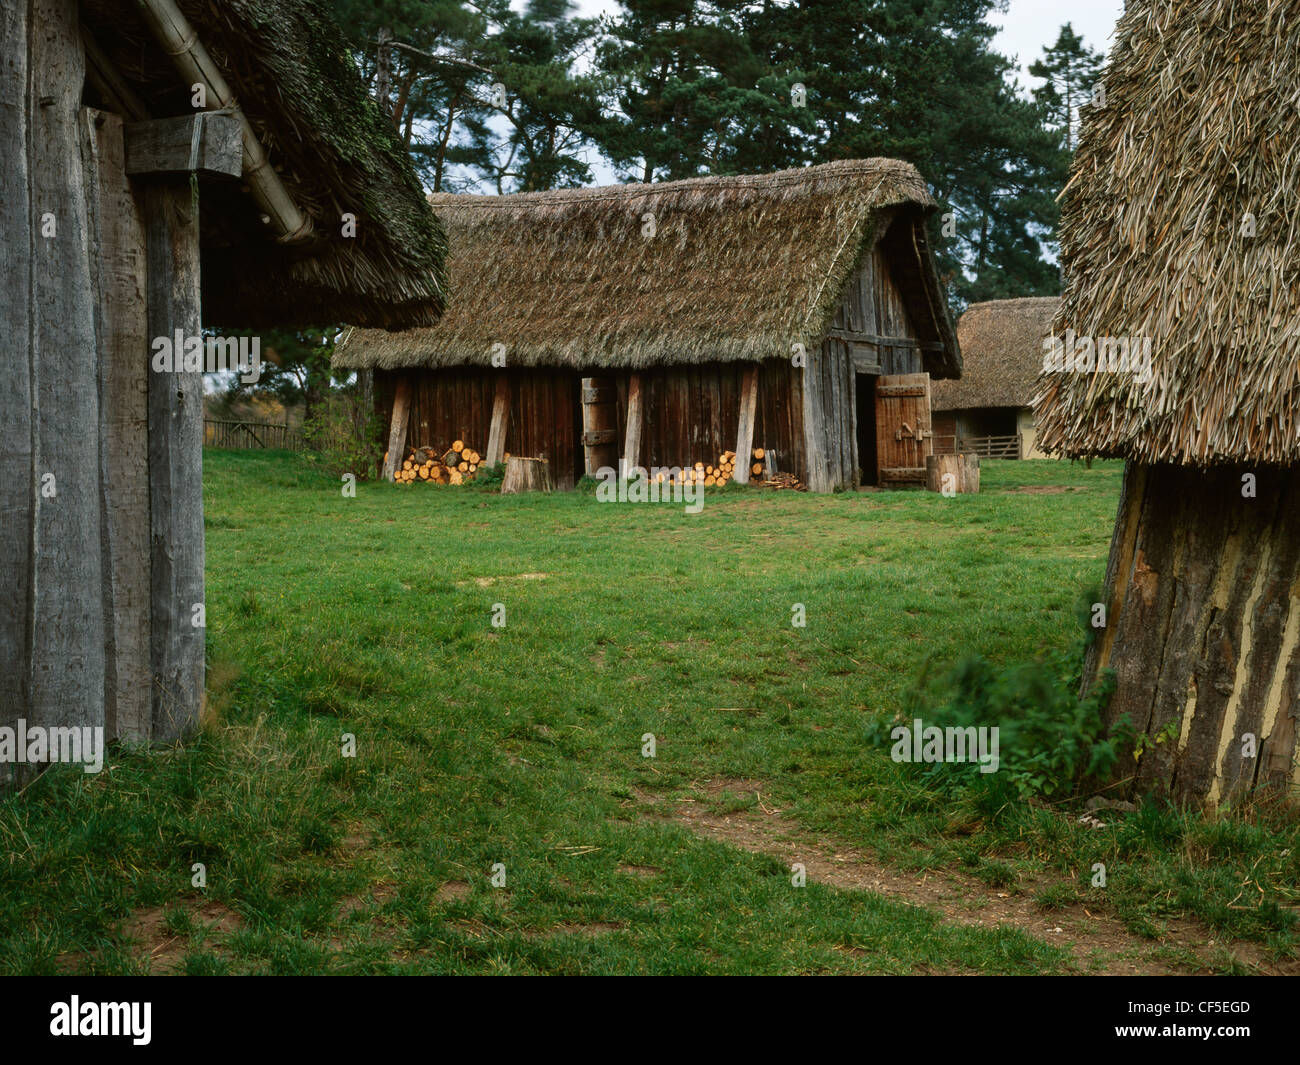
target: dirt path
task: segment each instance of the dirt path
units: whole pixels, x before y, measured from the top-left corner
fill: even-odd
[[[787,864],[803,863],[809,879],[842,889],[874,892],[896,901],[927,908],[955,923],[991,927],[1010,926],[1071,952],[1078,972],[1105,975],[1167,975],[1217,971],[1229,955],[1260,974],[1300,974],[1300,961],[1271,962],[1257,943],[1217,941],[1214,933],[1197,921],[1180,919],[1167,922],[1164,938],[1155,941],[1132,934],[1117,918],[1078,903],[1049,911],[1035,904],[1032,894],[1054,882],[1047,878],[1021,883],[1013,892],[992,887],[970,876],[949,870],[909,873],[883,864],[857,850],[807,834],[763,797],[761,782],[721,778],[693,785],[700,798],[683,800],[676,805],[642,796],[697,834],[751,851],[767,854]],[[757,795],[757,806],[738,813],[715,813],[710,800],[724,792]]]

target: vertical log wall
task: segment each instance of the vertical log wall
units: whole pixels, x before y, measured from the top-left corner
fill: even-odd
[[[1213,805],[1262,785],[1300,785],[1296,761],[1297,715],[1300,710],[1300,473],[1263,467],[1225,467],[1206,472],[1179,466],[1128,464],[1107,571],[1107,625],[1091,649],[1085,673],[1085,689],[1105,667],[1115,670],[1116,688],[1106,715],[1111,723],[1126,714],[1137,729],[1160,740],[1120,771],[1133,777],[1133,790],[1168,794],[1183,803]],[[1254,497],[1243,496],[1243,475],[1255,476]]]
[[[38,0],[31,4],[5,4],[0,12],[0,169],[0,209],[7,250],[0,258],[0,370],[6,385],[0,395],[0,507],[5,526],[0,541],[0,587],[6,600],[0,617],[0,725],[87,726],[103,726],[105,662],[99,463],[85,460],[84,442],[92,443],[100,418],[90,227],[92,210],[82,166],[81,90],[84,65],[75,0]]]

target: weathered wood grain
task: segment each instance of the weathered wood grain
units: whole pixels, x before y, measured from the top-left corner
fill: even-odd
[[[148,391],[150,510],[151,522],[151,593],[152,737],[155,742],[169,743],[193,733],[198,724],[203,702],[205,629],[196,624],[197,610],[204,602],[204,533],[202,499],[202,373],[182,370],[150,371]],[[186,338],[201,336],[199,269],[199,210],[188,181],[156,181],[148,183],[137,191],[146,227],[148,332],[151,338],[172,337],[178,329]]]
[[[149,468],[148,463],[148,324],[144,283],[146,253],[144,225],[124,170],[123,126],[119,116],[87,109],[82,112],[84,166],[91,191],[94,281],[96,292],[96,348],[99,353],[100,437],[99,471],[105,628],[105,722],[107,738],[143,743],[151,738],[150,625],[151,621]]]

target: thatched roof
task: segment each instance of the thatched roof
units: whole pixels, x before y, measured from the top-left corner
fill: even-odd
[[[1042,338],[1051,332],[1051,323],[1060,303],[1058,297],[1030,297],[971,304],[958,320],[957,334],[962,360],[961,380],[936,381],[932,385],[932,408],[936,410],[963,410],[985,408],[1018,408],[1030,405],[1042,363]]]
[[[1300,2],[1293,0],[1129,0],[1103,80],[1106,104],[1088,107],[1071,178],[1062,197],[1062,258],[1068,284],[1055,324],[1057,333],[1151,337],[1152,373],[1045,373],[1037,403],[1039,445],[1071,455],[1095,454],[1194,464],[1228,461],[1294,462],[1300,459],[1300,28]]]
[[[297,205],[311,217],[315,234],[305,245],[278,244],[262,222],[257,205],[238,183],[205,182],[200,193],[204,323],[237,326],[326,324],[345,320],[389,327],[434,323],[443,305],[445,236],[428,206],[403,147],[367,94],[337,25],[321,0],[176,0],[217,63]],[[82,0],[83,24],[154,118],[193,113],[189,89],[140,17],[135,3],[118,0]],[[357,236],[342,236],[343,213],[357,216]],[[87,99],[102,106],[88,87]]]
[[[936,376],[960,372],[955,336],[926,239],[924,217],[933,205],[915,168],[889,159],[841,162],[769,174],[495,196],[437,195],[430,198],[449,235],[450,302],[439,326],[396,333],[356,330],[335,355],[336,368],[394,368],[490,364],[494,344],[505,344],[507,364],[580,368],[635,367],[788,357],[796,342],[814,349],[834,315],[848,280],[886,229],[905,247],[895,272],[921,340],[941,343],[942,348],[927,356]],[[654,236],[643,235],[649,214],[654,216]]]

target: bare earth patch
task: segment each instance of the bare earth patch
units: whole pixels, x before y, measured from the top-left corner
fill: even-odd
[[[1167,975],[1189,973],[1186,967],[1160,957],[1160,951],[1173,949],[1190,953],[1203,963],[1199,972],[1209,972],[1215,950],[1262,974],[1300,973],[1300,962],[1272,962],[1258,945],[1244,942],[1218,943],[1210,931],[1195,920],[1169,920],[1163,938],[1155,942],[1133,934],[1118,919],[1079,902],[1046,912],[1030,895],[1051,883],[1046,879],[1020,885],[1016,893],[997,889],[959,871],[946,870],[912,874],[880,863],[860,851],[807,834],[763,797],[761,783],[753,780],[717,779],[693,785],[701,800],[683,800],[673,813],[674,818],[700,836],[777,858],[787,864],[803,863],[809,878],[839,889],[869,891],[902,903],[924,907],[957,924],[991,927],[1009,926],[1071,952],[1080,971],[1104,975]],[[754,794],[757,805],[739,812],[719,813],[713,801],[727,793],[734,794]]]
[[[122,931],[124,937],[138,948],[134,952],[137,958],[147,962],[150,973],[156,975],[176,975],[182,971],[184,959],[190,946],[188,936],[175,934],[166,927],[166,907],[149,907],[135,912],[124,923]],[[216,937],[218,941],[243,927],[242,917],[220,902],[211,901],[192,909],[191,919],[196,931],[204,932],[207,938]],[[214,948],[221,953],[219,945]]]
[[[468,896],[472,889],[467,882],[459,880],[445,882],[438,890],[436,897],[438,902],[450,902]]]
[[[456,581],[457,586],[466,586],[472,583],[481,588],[489,587],[498,581],[525,580],[545,580],[552,574],[540,573],[525,573],[508,576],[494,577],[478,577],[471,580]]]

